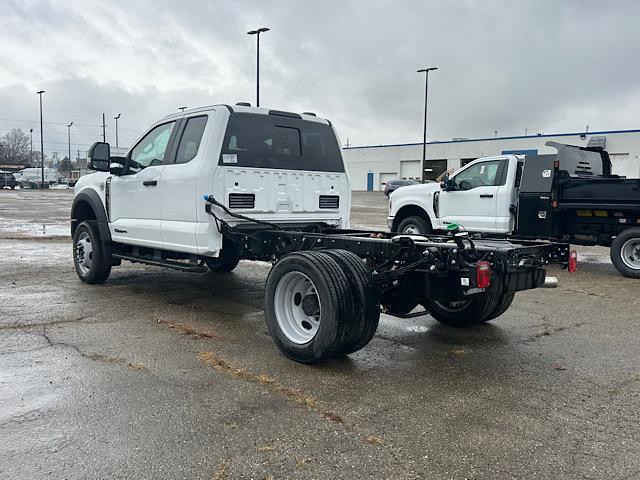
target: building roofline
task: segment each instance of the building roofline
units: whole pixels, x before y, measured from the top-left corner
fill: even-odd
[[[628,130],[612,130],[587,132],[561,133],[536,135],[518,136],[496,137],[457,140],[439,141],[428,141],[426,145],[447,144],[453,143],[453,144],[474,142],[487,141],[509,140],[518,139],[530,139],[550,137],[575,136],[586,135],[590,136],[595,135],[621,134],[632,133],[640,133],[640,129],[632,129]],[[421,146],[423,142],[417,142],[415,143],[390,144],[355,146],[343,147],[344,150],[350,149],[375,148],[397,147],[406,146]]]

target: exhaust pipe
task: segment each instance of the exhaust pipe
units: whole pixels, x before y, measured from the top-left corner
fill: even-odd
[[[541,288],[557,288],[558,284],[558,277],[548,276],[545,279],[544,283]]]

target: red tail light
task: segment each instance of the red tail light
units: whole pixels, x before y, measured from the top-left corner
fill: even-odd
[[[491,264],[487,261],[479,261],[476,266],[476,282],[478,288],[488,288],[490,284],[491,278]]]
[[[576,271],[577,269],[577,252],[574,250],[572,250],[569,255],[568,271],[572,273]]]

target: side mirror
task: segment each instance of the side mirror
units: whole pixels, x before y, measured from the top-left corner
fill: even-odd
[[[448,173],[444,173],[441,180],[440,185],[441,190],[446,191],[448,191],[450,186],[450,182],[449,175]]]
[[[110,146],[108,143],[100,142],[96,142],[91,147],[88,153],[88,168],[96,171],[109,172],[110,170]]]

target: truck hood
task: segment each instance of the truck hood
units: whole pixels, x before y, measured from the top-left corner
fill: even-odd
[[[112,174],[105,172],[96,172],[90,174],[84,175],[78,179],[77,183],[75,184],[74,191],[75,194],[88,187],[91,187],[97,190],[99,189],[103,190],[106,179]]]
[[[390,198],[393,199],[397,199],[406,195],[412,196],[413,195],[433,195],[434,192],[442,190],[439,183],[434,182],[432,183],[421,184],[405,186],[398,189],[391,193]]]

